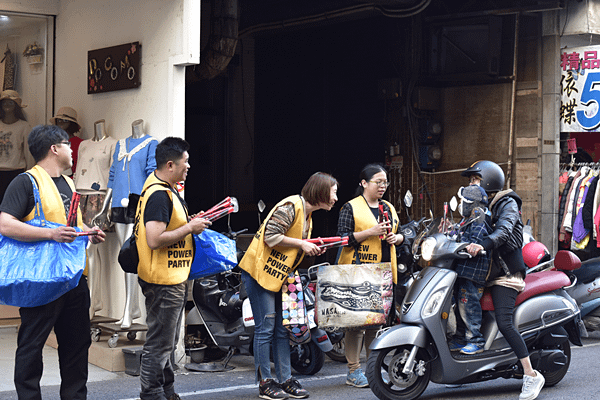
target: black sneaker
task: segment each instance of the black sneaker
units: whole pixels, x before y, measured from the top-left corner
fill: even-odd
[[[168,400],[181,400],[180,396],[176,393],[172,394],[172,395],[168,397]]]
[[[266,379],[268,380],[261,381],[259,385],[259,397],[264,399],[271,400],[288,399],[289,397],[283,389],[272,379]]]
[[[309,397],[309,394],[307,390],[303,389],[298,380],[291,378],[284,382],[281,386],[282,388],[290,397],[300,399]]]

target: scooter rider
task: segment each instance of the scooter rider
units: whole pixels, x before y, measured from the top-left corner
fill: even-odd
[[[469,178],[476,177],[481,179],[481,187],[485,189],[490,199],[490,209],[492,213],[492,231],[482,245],[472,243],[468,245],[467,250],[472,256],[476,256],[482,249],[488,252],[492,251],[492,266],[486,284],[491,287],[491,291],[496,318],[499,329],[521,362],[524,372],[522,391],[518,400],[532,400],[536,399],[545,383],[545,379],[541,373],[533,369],[525,342],[513,324],[513,317],[517,296],[525,287],[524,279],[526,267],[524,261],[521,247],[523,240],[523,224],[521,220],[521,206],[522,202],[519,196],[511,189],[503,190],[505,179],[502,169],[495,162],[483,160],[475,162],[461,174]]]

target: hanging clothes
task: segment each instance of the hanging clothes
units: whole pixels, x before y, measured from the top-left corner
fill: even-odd
[[[571,243],[571,250],[585,249],[589,241],[589,232],[584,229],[582,209],[584,205],[592,182],[595,177],[595,171],[590,169],[588,173],[581,182],[578,197],[574,206],[573,219],[573,231]]]

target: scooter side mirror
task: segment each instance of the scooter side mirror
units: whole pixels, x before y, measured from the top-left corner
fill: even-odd
[[[404,203],[407,208],[409,208],[412,206],[413,198],[412,194],[410,190],[407,190],[407,191],[404,197]]]
[[[236,197],[231,197],[231,205],[233,208],[233,212],[236,213],[239,211],[239,203]]]
[[[450,208],[454,213],[457,209],[458,203],[456,198],[454,195],[450,201],[449,206],[450,204]]]

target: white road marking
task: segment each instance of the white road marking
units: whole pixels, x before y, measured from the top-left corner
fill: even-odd
[[[190,392],[178,393],[180,397],[196,396],[199,395],[231,391],[244,390],[249,389],[258,388],[257,384],[251,384],[249,385],[241,385],[201,390]],[[301,380],[302,383],[307,382],[341,378],[347,376],[347,374],[340,374],[336,375],[331,375],[319,377],[306,378]],[[122,400],[139,400],[139,398],[127,398]]]

